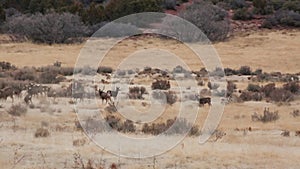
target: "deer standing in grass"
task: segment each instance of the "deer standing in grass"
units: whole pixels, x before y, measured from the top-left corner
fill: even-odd
[[[99,92],[99,95],[102,100],[102,105],[103,103],[103,102],[105,99],[107,104],[109,100],[111,102],[112,102],[111,98],[111,94],[107,92],[104,92],[105,86],[102,90],[100,88],[98,92]]]

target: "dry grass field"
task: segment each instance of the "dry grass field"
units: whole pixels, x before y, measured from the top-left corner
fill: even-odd
[[[116,163],[116,168],[131,169],[149,168],[162,169],[166,168],[173,169],[226,168],[299,168],[300,158],[300,116],[294,116],[290,113],[300,108],[300,100],[299,95],[295,97],[295,100],[287,103],[277,103],[264,100],[260,101],[236,102],[226,104],[224,112],[216,133],[204,144],[198,144],[198,136],[189,136],[171,150],[155,158],[140,159],[120,158],[100,148],[79,129],[75,125],[77,118],[71,98],[59,97],[54,99],[43,95],[33,97],[33,107],[27,106],[23,100],[26,93],[23,93],[20,98],[15,98],[14,104],[20,103],[27,108],[27,114],[20,116],[11,116],[8,112],[13,103],[10,99],[0,101],[0,168],[32,169],[89,168],[114,168]],[[245,65],[250,66],[253,70],[260,68],[267,72],[299,73],[300,61],[300,30],[289,30],[273,31],[265,30],[245,35],[237,35],[227,41],[214,44],[224,67],[237,69]],[[0,43],[0,61],[7,61],[19,67],[52,65],[56,61],[61,61],[63,67],[73,67],[81,49],[85,44],[61,45],[40,45],[27,42],[22,43],[6,42]],[[154,38],[141,38],[139,39],[127,39],[119,43],[108,53],[102,64],[115,69],[123,60],[123,59],[137,50],[158,48],[171,51],[178,56],[193,70],[198,70],[203,67],[201,61],[195,57],[192,51],[182,44],[169,40]],[[278,111],[279,119],[270,122],[252,121],[253,113],[263,114],[265,107],[273,111]],[[180,101],[172,105],[168,105],[156,122],[164,121],[175,117],[174,112],[180,105]],[[150,93],[152,78],[145,76],[135,76],[132,83],[144,86]],[[195,124],[202,127],[210,108],[207,104],[200,108]],[[245,90],[251,81],[242,76],[236,76],[235,81],[238,90]],[[136,100],[131,100],[127,103],[141,111],[148,109],[146,101]],[[111,114],[106,111],[106,105],[99,102],[96,107],[91,106],[85,108],[90,109],[100,108],[103,114]],[[70,84],[71,76],[61,84],[47,85],[55,89]],[[45,133],[44,137],[36,137],[35,134],[38,128],[47,129],[50,134]],[[150,59],[143,62],[150,63],[165,63],[170,61],[162,57],[159,61]],[[128,89],[121,88],[120,95],[125,97]],[[152,57],[158,51],[151,52],[141,53]],[[126,110],[126,104],[121,104],[119,109]],[[187,103],[193,106],[198,106],[196,101]],[[132,67],[146,66],[132,63]],[[178,64],[176,62],[166,66],[166,68],[173,69],[168,66]],[[282,86],[283,82],[278,82],[275,86]],[[91,101],[87,99],[83,101],[89,105]],[[136,117],[143,116],[144,114],[130,115]],[[97,79],[102,79],[103,75],[97,75]],[[104,86],[99,80],[96,84]],[[0,35],[1,39],[5,39],[5,35]],[[284,130],[289,133],[284,136]],[[100,42],[110,41],[106,39]],[[176,84],[172,80],[171,85]],[[146,100],[150,96],[145,95]],[[165,53],[158,53],[165,56]]]

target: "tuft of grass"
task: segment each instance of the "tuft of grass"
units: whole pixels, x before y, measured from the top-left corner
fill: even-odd
[[[12,105],[8,111],[7,111],[10,115],[14,116],[18,116],[25,115],[27,112],[27,107],[20,104],[16,104],[18,105]]]

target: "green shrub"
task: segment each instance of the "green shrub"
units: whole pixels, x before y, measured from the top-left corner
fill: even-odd
[[[2,22],[3,23],[5,21],[6,17],[6,15],[3,7],[0,3],[0,26]]]
[[[92,25],[99,23],[103,21],[104,21],[105,16],[104,13],[104,7],[102,5],[98,5],[95,3],[91,3],[88,7],[84,9],[81,15],[81,18],[84,22],[89,24]]]
[[[236,20],[251,20],[253,17],[252,11],[251,13],[247,8],[240,8],[242,9],[238,9],[234,12],[233,19]]]
[[[287,1],[285,0],[270,0],[269,3],[269,5],[273,7],[273,9],[277,11],[278,10],[282,8],[284,3]]]
[[[105,13],[106,19],[111,21],[127,15],[136,13],[145,12],[161,12],[162,10],[161,5],[161,1],[159,0],[110,0],[106,6],[105,9]]]
[[[297,12],[299,13],[300,11],[300,1],[298,0],[289,0],[285,2],[282,7],[283,10],[287,10]]]

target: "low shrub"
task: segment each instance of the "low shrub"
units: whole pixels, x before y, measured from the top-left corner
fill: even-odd
[[[173,70],[173,73],[184,73],[187,71],[181,66],[180,65],[176,66]]]
[[[244,75],[251,75],[252,73],[251,68],[248,66],[241,66],[239,70],[238,69],[239,74]]]
[[[279,25],[286,26],[300,27],[300,15],[298,12],[285,10],[279,10],[275,12],[274,15],[271,16],[266,19],[262,25],[262,27],[269,28],[273,28],[271,27]]]
[[[107,129],[106,123],[105,125],[102,120],[97,120],[92,118],[88,118],[85,122],[86,123],[82,124],[82,128],[85,129],[86,132],[102,132],[106,129]],[[80,123],[76,125],[78,125],[79,126],[75,126],[79,129],[81,129],[80,126],[81,126]]]
[[[129,90],[129,91],[128,95],[130,99],[144,99],[143,96],[147,92],[145,87],[141,87],[135,86],[134,87],[130,87]]]
[[[250,100],[255,101],[261,101],[263,98],[263,94],[259,92],[243,91],[240,96],[240,99],[243,101],[252,101]]]
[[[139,28],[134,25],[123,23],[112,22],[108,24],[103,26],[101,29],[101,31],[98,31],[92,36],[97,37],[106,37],[110,38],[117,37],[124,37],[131,36],[142,33],[142,32]]]
[[[36,138],[41,137],[48,137],[50,135],[50,131],[49,133],[48,129],[42,128],[38,128],[35,133],[34,135]]]
[[[276,83],[270,83],[266,85],[261,88],[261,90],[265,95],[266,97],[270,97],[270,94],[276,89],[275,84]]]
[[[38,13],[31,15],[25,15],[14,16],[7,18],[7,21],[4,26],[4,29],[7,33],[23,37],[24,38],[33,40],[34,42],[51,44],[56,43],[62,43],[81,42],[81,38],[87,35],[89,31],[87,27],[83,24],[78,16],[73,14],[67,13],[54,13],[52,12],[45,15]]]
[[[266,122],[270,122],[275,121],[279,119],[279,116],[278,111],[276,111],[272,112],[265,108],[264,113],[263,111],[263,115],[259,115],[256,113],[255,112],[252,116],[252,120],[255,121],[260,121],[266,123]]]
[[[249,20],[253,19],[253,13],[246,8],[241,8],[243,9],[239,9],[234,12],[233,19],[236,20]]]
[[[230,68],[225,68],[224,71],[226,76],[237,75],[238,75],[238,71]]]
[[[259,85],[253,84],[249,83],[251,84],[248,84],[247,90],[253,92],[260,92],[261,91],[261,87]]]
[[[104,66],[100,66],[99,68],[98,66],[97,73],[112,73],[113,71],[114,70],[110,67]]]
[[[13,116],[21,116],[26,114],[27,112],[27,107],[20,104],[15,104],[17,105],[12,105],[8,111],[7,110],[8,114],[9,114]]]
[[[24,67],[26,68],[19,69],[13,72],[13,76],[15,80],[19,80],[23,81],[27,80],[32,81],[36,81],[38,78],[36,70],[32,68]]]
[[[151,87],[153,91],[154,90],[158,89],[161,90],[167,90],[171,88],[170,82],[166,80],[157,80],[153,82]]]
[[[212,76],[224,77],[225,75],[225,73],[222,68],[217,67],[216,69],[215,67],[215,70],[211,72],[209,72],[209,75]]]
[[[293,117],[297,117],[300,116],[300,110],[293,110],[293,112],[291,112],[291,114]]]
[[[39,77],[38,82],[44,84],[56,84],[60,82],[60,80],[56,77],[59,75],[58,72],[52,71],[47,72],[49,71],[45,72],[42,72]]]
[[[121,132],[126,133],[134,133],[136,130],[136,128],[133,122],[129,120],[127,120],[122,124],[121,125],[121,129],[119,129]]]
[[[297,12],[299,13],[300,11],[300,2],[297,0],[289,0],[285,2],[282,7],[283,10],[287,10]]]
[[[192,5],[187,6],[185,10],[181,10],[179,14],[180,17],[192,23],[196,26],[201,30],[202,30],[209,40],[214,41],[221,41],[226,39],[230,29],[229,21],[227,16],[227,12],[221,8],[212,4],[208,2],[202,1],[194,1]],[[195,41],[195,34],[191,34],[191,32],[187,32],[190,34],[186,34],[182,35],[181,40],[186,41]],[[186,29],[185,27],[182,28]]]
[[[210,90],[215,90],[219,88],[221,86],[219,84],[208,82],[208,84],[207,85]]]
[[[177,96],[175,92],[173,91],[167,91],[169,92],[164,92],[164,93],[166,97],[167,104],[172,105],[175,103],[176,103],[177,99]]]
[[[177,4],[176,0],[164,0],[163,5],[164,8],[168,9],[175,10],[176,4]]]
[[[245,0],[230,0],[229,3],[231,7],[231,9],[237,9],[247,7],[247,4]]]
[[[232,94],[233,94],[235,89],[237,89],[236,84],[235,85],[232,81],[228,81],[227,84],[227,97],[232,96]]]
[[[289,91],[286,90],[282,88],[277,88],[270,93],[270,98],[272,101],[279,102],[288,102],[293,100],[293,94]]]
[[[284,131],[280,134],[285,137],[289,137],[290,136],[290,132],[287,130]]]
[[[17,69],[15,66],[8,62],[3,61],[1,62],[0,63],[0,70],[13,70]]]
[[[73,140],[73,146],[80,147],[78,146],[83,146],[86,142],[86,140],[84,139],[75,139],[77,140]]]
[[[299,82],[290,82],[285,84],[284,83],[283,87],[285,90],[290,91],[290,92],[295,94],[299,92],[300,91],[300,87]]]
[[[185,119],[177,119],[178,120],[175,124],[175,121],[176,119],[169,119],[165,122],[157,123],[153,123],[150,125],[146,123],[144,124],[142,128],[142,132],[146,134],[158,135],[163,133],[164,131],[166,135],[168,135],[183,134],[187,132],[189,129],[189,135],[190,136],[195,135],[199,135],[200,132],[198,126],[192,126],[192,124],[188,123],[189,122]]]

